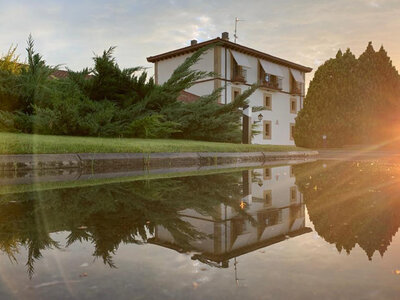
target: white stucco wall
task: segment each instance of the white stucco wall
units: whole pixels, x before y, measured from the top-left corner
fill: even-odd
[[[168,80],[171,76],[175,69],[184,62],[186,58],[191,57],[192,53],[188,54],[182,55],[158,62],[158,84],[162,84]],[[196,70],[200,70],[209,72],[213,72],[214,68],[214,50],[210,49],[202,55],[198,63],[197,63],[190,69]],[[214,81],[208,81],[206,82],[201,82],[196,84],[189,89],[187,91],[196,95],[201,96],[208,95],[213,91],[214,87]]]
[[[258,121],[258,115],[262,114],[263,118],[260,123],[259,121],[257,130],[261,131],[261,133],[255,136],[252,141],[253,144],[263,144],[286,145],[294,145],[294,141],[290,139],[290,123],[294,124],[297,113],[291,113],[290,108],[290,98],[296,99],[297,105],[297,111],[299,110],[300,102],[300,96],[293,96],[278,92],[269,92],[258,89],[250,98],[251,106],[263,106],[264,96],[265,93],[271,95],[271,110],[266,110],[258,112],[254,112],[252,115],[252,121]],[[263,121],[271,121],[271,139],[264,139],[263,130]]]

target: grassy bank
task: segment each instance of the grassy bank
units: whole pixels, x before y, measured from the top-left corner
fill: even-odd
[[[106,138],[84,137],[35,135],[24,134],[7,133],[0,132],[0,154],[17,154],[40,153],[132,153],[171,152],[245,152],[268,151],[284,151],[303,150],[294,146],[247,145],[237,144],[208,142],[184,140],[158,139],[140,139],[118,138]]]

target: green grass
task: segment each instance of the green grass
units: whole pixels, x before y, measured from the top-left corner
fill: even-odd
[[[268,151],[285,151],[302,150],[304,149],[293,146],[267,145],[247,145],[227,143],[206,142],[186,140],[158,139],[109,138],[83,137],[61,136],[32,135],[26,134],[0,132],[0,154],[59,153],[141,153],[164,152],[245,152]]]

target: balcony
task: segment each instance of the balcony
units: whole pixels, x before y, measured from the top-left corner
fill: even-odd
[[[282,78],[279,77],[271,74],[265,73],[263,69],[261,68],[260,67],[259,82],[260,88],[263,88],[269,90],[278,90],[278,91],[282,90]]]
[[[302,90],[301,85],[299,85],[295,84],[297,85],[292,85],[291,90],[291,94],[300,95],[302,95]]]
[[[260,84],[259,82],[261,88],[277,90],[282,90],[282,82],[280,81],[272,81],[260,80]]]
[[[244,68],[237,66],[233,71],[231,81],[234,83],[246,83],[247,72],[246,71]]]
[[[292,78],[291,85],[290,93],[296,95],[300,95],[301,97],[303,89],[302,83],[298,82],[293,79]]]

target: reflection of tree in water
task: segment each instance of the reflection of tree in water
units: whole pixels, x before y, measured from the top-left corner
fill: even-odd
[[[35,206],[33,200],[29,195],[24,202],[14,202],[15,200],[10,203],[6,200],[0,206],[0,250],[6,253],[12,261],[16,261],[15,254],[19,252],[19,247],[24,246],[28,251],[28,256],[26,265],[28,269],[28,273],[31,278],[34,272],[34,262],[42,257],[41,251],[54,248],[59,248],[59,244],[50,237],[49,232],[46,228],[47,226],[40,217],[34,207]]]
[[[364,250],[370,261],[376,249],[383,256],[397,231],[400,225],[400,182],[398,177],[400,168],[386,165],[368,162],[315,162],[294,166],[293,170],[296,177],[296,183],[303,194],[308,213],[317,233],[327,241],[335,244],[340,253],[343,249],[349,254],[357,243]]]
[[[45,249],[58,248],[59,244],[50,237],[50,233],[62,231],[70,231],[66,243],[67,247],[76,242],[89,241],[93,244],[95,249],[93,255],[102,258],[105,263],[112,267],[114,266],[112,258],[121,243],[127,244],[132,243],[140,244],[145,242],[154,234],[155,226],[160,225],[166,228],[185,251],[191,250],[190,242],[206,237],[182,219],[179,212],[185,209],[192,209],[205,216],[217,217],[215,207],[222,203],[232,207],[241,214],[246,214],[239,208],[242,187],[241,182],[241,173],[230,173],[204,176],[132,182],[89,187],[52,190],[35,193],[25,193],[2,196],[2,200],[0,204],[0,250],[8,254],[11,260],[15,260],[15,255],[18,251],[19,245],[28,248],[28,271],[31,276],[34,270],[34,261],[41,258],[41,251]]]

